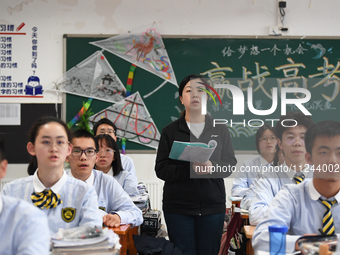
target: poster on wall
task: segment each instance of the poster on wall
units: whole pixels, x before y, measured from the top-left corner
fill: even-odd
[[[43,72],[43,68],[39,61],[42,56],[39,55],[39,50],[43,45],[39,39],[39,30],[38,26],[26,23],[26,21],[15,23],[10,23],[0,24],[0,98],[1,102],[35,103],[57,101],[57,95],[53,93],[45,91],[45,84],[50,82],[40,79]]]

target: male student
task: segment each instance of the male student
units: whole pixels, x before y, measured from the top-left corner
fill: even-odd
[[[68,161],[70,165],[71,169],[68,174],[76,178],[86,182],[89,186],[94,186],[98,196],[98,200],[99,208],[103,210],[103,220],[104,224],[110,227],[117,227],[122,224],[131,224],[135,226],[139,225],[143,222],[142,211],[133,203],[131,199],[118,182],[113,177],[93,169],[99,155],[96,153],[98,146],[93,135],[86,130],[81,129],[74,132],[71,142],[73,147],[71,153],[68,157]]]
[[[49,254],[50,234],[46,215],[39,209],[25,201],[4,195],[0,195],[0,254],[18,255],[23,254]],[[7,170],[7,166],[8,162],[5,158],[4,149],[4,142],[0,137],[0,180],[4,178]]]
[[[256,182],[254,182],[255,188],[254,195],[251,199],[249,211],[249,216],[250,224],[257,225],[262,219],[267,209],[270,202],[282,187],[284,184],[297,184],[302,182],[306,178],[311,178],[312,174],[310,170],[310,167],[305,158],[306,149],[305,151],[304,141],[305,133],[309,127],[314,123],[310,116],[307,116],[302,113],[294,112],[289,112],[286,116],[281,116],[275,128],[275,133],[278,140],[278,144],[280,148],[284,153],[285,161],[282,165],[274,167],[268,167],[268,172],[263,174],[261,178]]]
[[[116,137],[117,128],[113,122],[106,118],[103,118],[96,122],[93,128],[93,134],[96,136],[100,134],[107,134],[111,136],[116,142],[117,140],[117,135]],[[136,186],[137,184],[137,177],[133,161],[131,158],[123,154],[120,154],[121,158],[121,162],[123,169],[131,173],[136,179]]]
[[[287,252],[294,250],[295,242],[298,237],[305,234],[322,234],[327,235],[340,233],[340,175],[339,171],[340,157],[340,123],[333,121],[323,121],[313,125],[306,133],[305,138],[305,143],[307,152],[306,157],[307,162],[312,165],[314,174],[313,179],[307,180],[298,185],[286,185],[276,196],[271,202],[263,221],[256,228],[254,233],[252,242],[253,246],[256,250],[269,250],[269,239],[268,226],[280,224],[288,227],[287,242]]]

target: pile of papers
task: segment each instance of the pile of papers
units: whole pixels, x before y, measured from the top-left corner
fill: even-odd
[[[131,197],[132,200],[137,207],[144,213],[150,210],[151,206],[150,205],[149,193],[148,192],[145,184],[140,182],[137,187],[140,195],[138,196]]]
[[[52,254],[55,255],[80,254],[118,254],[121,246],[119,242],[119,236],[112,231],[106,228],[96,227],[82,226],[78,227],[69,229],[60,229],[58,233],[52,237]]]

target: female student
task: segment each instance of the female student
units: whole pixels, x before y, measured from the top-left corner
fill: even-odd
[[[47,215],[49,222],[50,233],[54,234],[61,228],[70,228],[82,225],[98,226],[102,226],[102,218],[98,213],[98,207],[97,196],[94,188],[87,185],[87,184],[69,176],[64,171],[63,166],[67,156],[71,153],[72,146],[70,144],[70,132],[65,123],[58,119],[53,117],[43,117],[36,122],[32,127],[30,131],[30,141],[27,145],[28,152],[33,156],[29,167],[29,171],[35,170],[33,175],[25,178],[19,179],[5,185],[3,191],[4,194],[25,200],[40,208]]]
[[[243,162],[243,164],[239,170],[239,172],[233,182],[233,186],[231,192],[232,196],[239,197],[243,197],[257,176],[262,173],[262,166],[268,166],[273,164],[274,156],[276,151],[277,139],[274,133],[273,127],[268,124],[264,124],[263,126],[259,128],[256,134],[255,140],[256,144],[256,148],[260,155],[252,160],[247,160]]]
[[[98,157],[95,168],[97,170],[99,170],[109,175],[114,177],[123,188],[126,193],[131,197],[140,195],[137,187],[138,183],[136,178],[129,172],[125,171],[122,167],[120,153],[117,145],[115,141],[111,136],[106,134],[96,136],[96,140],[99,146]]]
[[[179,87],[179,94],[180,102],[184,105],[185,110],[179,119],[166,126],[162,131],[157,154],[155,170],[159,179],[165,180],[163,196],[163,210],[170,240],[181,250],[183,255],[192,254],[202,255],[211,254],[218,254],[222,232],[226,207],[226,197],[223,177],[230,176],[231,171],[223,174],[212,171],[218,167],[225,169],[236,164],[236,160],[230,134],[226,125],[219,125],[213,126],[213,120],[211,115],[201,115],[202,96],[207,88],[202,77],[195,75],[191,75],[183,79]],[[211,140],[215,140],[218,144],[209,160],[203,163],[182,161],[169,158],[169,154],[174,141],[191,142],[202,142],[207,144]]]

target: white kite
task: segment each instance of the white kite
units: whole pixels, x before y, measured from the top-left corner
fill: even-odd
[[[177,81],[161,36],[159,33],[155,23],[153,25],[132,31],[129,33],[119,35],[103,40],[91,42],[90,43],[110,52],[158,76],[165,80],[162,84],[155,89],[151,94],[153,93],[163,86],[164,86],[167,81],[178,87]]]
[[[117,127],[117,131],[116,136],[122,138],[128,139],[130,141],[134,142],[150,147],[157,149],[160,137],[159,132],[144,103],[138,91],[128,97],[124,100],[113,105],[93,115],[89,118],[89,122],[93,124],[98,121],[102,118],[107,118],[111,120]]]
[[[90,98],[94,98],[99,100],[113,102],[119,102],[125,98],[126,90],[124,86],[104,56],[101,51],[97,51],[89,57],[65,73],[59,78],[53,82],[54,86],[51,90],[69,93]]]

